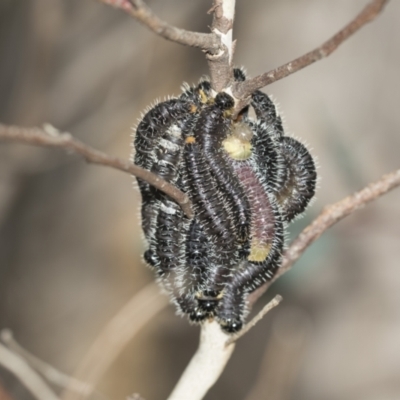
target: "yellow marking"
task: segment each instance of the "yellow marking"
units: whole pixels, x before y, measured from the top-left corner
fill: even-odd
[[[192,104],[190,106],[190,113],[194,113],[196,112],[198,108],[197,109],[196,105]]]
[[[191,144],[196,142],[196,140],[194,136],[190,136],[186,138],[185,143],[187,144]]]
[[[251,156],[252,152],[252,147],[250,141],[231,135],[222,142],[223,147],[230,157],[236,160],[246,160]]]
[[[200,300],[203,299],[218,300],[222,299],[224,295],[224,291],[222,291],[218,293],[218,294],[215,298],[213,297],[204,296],[204,293],[202,292],[197,292],[195,295],[196,298]]]
[[[219,300],[223,298],[224,294],[224,291],[221,291],[217,296],[216,298]]]
[[[224,148],[231,158],[238,160],[243,160],[247,159],[251,156],[252,152],[252,148],[251,141],[253,137],[253,132],[248,124],[242,122],[232,123],[231,130],[231,135],[226,139],[222,143]]]
[[[270,252],[271,248],[271,244],[264,244],[256,243],[254,244],[252,243],[249,256],[248,255],[248,260],[250,261],[257,262],[261,262],[265,260]]]
[[[203,89],[199,90],[200,100],[203,104],[207,103],[207,102],[209,99],[203,90],[201,90]]]
[[[223,114],[225,118],[230,118],[232,116],[233,112],[233,108],[231,109],[225,110]]]

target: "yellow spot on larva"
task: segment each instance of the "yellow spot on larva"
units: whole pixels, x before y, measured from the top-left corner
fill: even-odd
[[[252,147],[250,142],[246,140],[242,140],[242,139],[235,136],[230,136],[222,142],[223,147],[230,157],[236,160],[243,160],[247,159],[251,156],[252,152]]]
[[[252,148],[251,141],[253,137],[253,132],[248,124],[243,122],[232,123],[231,130],[231,135],[224,140],[222,144],[225,150],[229,155],[232,158],[236,160],[243,160],[247,159],[251,156],[252,152]]]
[[[192,104],[190,106],[190,113],[194,113],[198,110],[197,109],[196,105]]]
[[[187,144],[191,144],[196,142],[196,141],[195,137],[191,136],[190,136],[186,138],[185,143]]]
[[[200,97],[200,101],[204,104],[206,104],[208,100],[209,100],[207,96],[203,90],[199,90]]]
[[[229,118],[231,117],[233,113],[233,109],[227,109],[229,110],[225,110],[223,114],[225,118]]]
[[[261,262],[265,260],[270,252],[271,248],[271,244],[265,244],[261,245],[260,243],[252,245],[254,244],[252,243],[249,256],[248,255],[248,260],[254,262]]]

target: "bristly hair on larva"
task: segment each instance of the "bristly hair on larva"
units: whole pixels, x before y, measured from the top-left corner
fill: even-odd
[[[158,280],[181,315],[186,315],[192,323],[200,323],[213,317],[225,332],[232,333],[240,330],[248,313],[247,296],[273,277],[281,263],[288,223],[303,213],[314,196],[317,180],[315,161],[308,149],[301,141],[285,135],[282,119],[277,111],[276,103],[265,93],[256,90],[252,95],[250,105],[236,118],[233,113],[234,101],[229,92],[214,93],[208,78],[202,78],[196,86],[182,85],[182,95],[153,104],[142,117],[136,128],[133,159],[135,163],[174,185],[190,198],[195,217],[188,219],[177,204],[165,194],[137,178],[142,198],[141,218],[144,235],[148,246],[143,258],[153,269]],[[246,75],[244,68],[235,68],[234,80],[245,81]],[[248,111],[254,110],[255,118]]]

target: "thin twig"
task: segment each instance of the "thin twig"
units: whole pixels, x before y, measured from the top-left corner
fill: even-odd
[[[33,128],[28,128],[16,126],[11,126],[0,124],[0,140],[6,140],[45,147],[54,147],[64,149],[83,156],[86,161],[90,163],[111,167],[131,174],[147,182],[156,188],[164,192],[178,203],[186,215],[190,218],[193,214],[188,196],[175,187],[151,172],[137,166],[126,160],[121,159],[117,157],[108,155],[85,144],[78,140],[73,138],[69,133],[60,133],[54,128],[48,125],[45,129]]]
[[[311,64],[328,56],[334,51],[345,41],[365,25],[377,17],[389,0],[373,0],[347,25],[326,42],[314,50],[296,59],[277,68],[241,83],[238,83],[233,86],[233,93],[236,98],[241,99],[247,99],[254,91],[290,75]]]
[[[0,365],[15,375],[36,399],[41,400],[59,400],[56,394],[52,390],[32,368],[28,365],[24,359],[15,354],[4,346],[5,345],[0,344]]]
[[[217,54],[219,51],[221,42],[217,35],[213,33],[204,33],[189,31],[175,27],[160,19],[143,0],[98,0],[101,2],[122,10],[137,20],[158,35],[168,40],[181,44],[199,48],[210,54]]]
[[[89,350],[83,358],[73,376],[80,381],[87,382],[90,386],[93,389],[116,358],[137,333],[158,313],[167,306],[168,302],[166,297],[160,295],[160,290],[156,283],[151,283],[141,290],[139,293],[135,294],[107,324],[100,332],[93,342]],[[61,399],[68,400],[82,400],[87,398],[91,395],[91,390],[81,393],[77,393],[72,388],[68,388],[63,394]]]
[[[381,177],[378,181],[370,184],[361,190],[332,205],[326,206],[315,220],[301,232],[299,236],[293,241],[285,253],[282,264],[275,277],[252,294],[249,298],[250,305],[254,304],[261,295],[267,290],[270,285],[285,273],[290,270],[293,265],[310,245],[314,242],[329,228],[344,218],[390,191],[400,186],[400,169],[399,169]]]
[[[14,338],[12,332],[8,329],[4,329],[0,331],[0,338],[3,342],[10,350],[24,359],[31,367],[42,375],[49,382],[62,388],[68,387],[75,391],[85,393],[90,393],[94,390],[87,384],[77,380],[61,372],[51,365],[40,359],[21,346]]]
[[[240,338],[246,334],[270,311],[274,308],[279,305],[283,298],[279,295],[277,295],[268,303],[267,303],[259,313],[243,327],[244,328],[234,335],[233,335],[227,340],[226,345],[229,345],[235,342]]]

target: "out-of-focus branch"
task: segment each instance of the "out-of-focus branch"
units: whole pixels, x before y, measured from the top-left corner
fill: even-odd
[[[89,146],[74,138],[68,133],[60,133],[54,127],[47,125],[44,129],[34,128],[28,128],[16,126],[11,126],[0,124],[0,140],[5,140],[39,146],[46,147],[54,147],[64,149],[83,156],[86,161],[90,163],[111,167],[131,174],[147,182],[156,188],[164,192],[178,203],[187,216],[191,217],[193,214],[188,196],[175,187],[154,174],[133,164],[129,161],[121,159],[117,157],[108,155]]]
[[[361,190],[332,205],[326,206],[315,220],[301,232],[299,236],[294,240],[284,254],[283,262],[273,280],[262,286],[249,297],[249,302],[252,306],[258,298],[263,294],[274,281],[290,270],[293,265],[311,244],[317,240],[326,230],[347,216],[387,193],[400,185],[400,169],[383,176],[377,181],[370,184]]]
[[[200,339],[200,345],[170,396],[167,400],[201,400],[218,379],[231,355],[234,349],[235,343],[226,345],[229,336],[223,332],[216,321],[206,322],[202,325]]]
[[[87,382],[90,386],[90,390],[83,392],[76,392],[73,387],[69,387],[62,395],[62,400],[82,400],[88,398],[96,385],[101,379],[103,375],[121,352],[137,333],[158,313],[167,306],[168,302],[166,297],[160,295],[160,290],[156,283],[151,283],[132,297],[129,301],[107,324],[94,341],[75,372],[74,377],[80,381]]]
[[[14,399],[11,395],[6,389],[0,380],[0,400],[14,400]]]
[[[28,365],[24,359],[15,354],[4,346],[5,345],[0,344],[0,365],[15,375],[36,399],[41,400],[59,400],[56,394],[52,390],[32,368]]]
[[[347,25],[326,42],[314,50],[296,59],[277,68],[241,83],[236,83],[233,87],[233,94],[239,99],[243,100],[249,97],[254,91],[292,74],[309,65],[328,56],[333,52],[345,41],[351,36],[368,23],[375,19],[380,13],[389,0],[373,0]]]
[[[143,0],[98,0],[101,2],[122,10],[137,20],[158,35],[168,40],[181,44],[199,48],[210,54],[215,54],[219,51],[221,43],[217,35],[213,33],[203,33],[184,30],[171,25],[159,18]]]
[[[290,308],[283,309],[273,317],[267,346],[256,379],[250,392],[244,400],[257,400],[264,399],[267,392],[267,400],[286,400],[291,398],[293,387],[299,374],[303,353],[306,347],[307,341],[310,331],[310,322],[308,316],[300,309]]]
[[[92,393],[93,389],[85,383],[77,380],[61,372],[51,365],[45,362],[34,355],[24,348],[14,339],[12,331],[8,329],[4,329],[0,331],[0,338],[3,342],[12,352],[21,357],[36,371],[40,373],[47,381],[62,388],[68,387],[75,391],[85,393]]]

